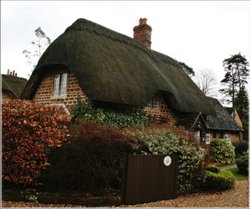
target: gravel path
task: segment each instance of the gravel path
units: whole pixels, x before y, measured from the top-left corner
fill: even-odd
[[[181,196],[175,199],[148,203],[133,205],[123,205],[118,207],[127,207],[131,208],[138,207],[227,207],[240,207],[249,208],[249,191],[248,180],[242,180],[240,181],[236,181],[235,188],[224,192],[209,193],[209,192],[198,193],[188,194],[190,195]],[[58,204],[38,204],[23,202],[13,202],[7,201],[2,204],[3,207],[62,207],[68,207],[68,208],[72,207],[76,208],[77,207],[87,207],[83,205]]]
[[[248,180],[243,180],[241,181],[236,181],[235,184],[235,188],[224,192],[208,193],[209,192],[200,193],[196,193],[184,196],[181,196],[176,199],[163,201],[154,202],[135,205],[127,206],[125,207],[245,207],[249,208],[249,189]]]

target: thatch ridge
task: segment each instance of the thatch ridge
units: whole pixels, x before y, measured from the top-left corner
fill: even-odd
[[[81,18],[79,18],[70,26],[65,30],[65,33],[70,31],[73,30],[84,30],[95,33],[97,35],[108,38],[108,39],[132,46],[141,50],[142,50],[152,58],[156,60],[157,61],[159,61],[159,56],[162,56],[160,60],[170,64],[175,65],[179,67],[179,62],[170,57],[153,50],[149,50],[144,44],[130,37],[120,33],[112,30],[103,26],[85,19]]]
[[[177,61],[165,55],[147,48],[141,43],[129,37],[111,30],[102,26],[84,19],[78,19],[61,35],[49,46],[40,59],[37,66],[33,72],[24,92],[22,98],[32,98],[43,74],[50,69],[48,66],[61,64],[66,66],[71,72],[75,74],[82,89],[90,100],[132,105],[141,105],[145,104],[159,91],[165,92],[169,97],[174,108],[183,112],[200,112],[210,114],[214,113],[213,109],[205,96],[182,69]]]

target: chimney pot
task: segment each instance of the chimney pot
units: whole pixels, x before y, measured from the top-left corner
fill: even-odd
[[[145,25],[147,25],[147,18],[143,18],[142,20],[142,24]]]
[[[10,73],[10,69],[7,70],[7,75],[11,74]]]
[[[141,41],[147,48],[151,49],[151,34],[152,28],[148,25],[147,24],[147,18],[140,18],[139,21],[139,25],[134,27],[133,32],[134,30],[134,39],[138,41]]]

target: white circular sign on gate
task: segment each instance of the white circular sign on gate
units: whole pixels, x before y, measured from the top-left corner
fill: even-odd
[[[170,156],[166,156],[166,158],[165,156],[163,161],[165,166],[170,166],[172,161],[172,160]]]

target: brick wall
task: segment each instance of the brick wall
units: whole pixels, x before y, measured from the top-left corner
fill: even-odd
[[[53,82],[54,74],[49,74],[45,75],[40,84],[33,98],[33,101],[38,103],[49,104],[64,104],[69,110],[71,106],[76,103],[78,97],[83,101],[87,101],[87,99],[86,95],[82,92],[78,82],[73,74],[68,74],[67,91],[67,96],[59,96],[57,97],[53,96]]]
[[[87,101],[88,99],[84,93],[82,91],[77,80],[73,74],[68,74],[67,91],[67,96],[63,96],[55,97],[53,95],[53,82],[54,74],[48,74],[46,75],[45,75],[37,89],[33,99],[34,102],[46,104],[63,104],[69,109],[71,108],[70,107],[76,103],[78,97],[83,101]],[[144,110],[146,114],[150,117],[152,123],[158,123],[156,124],[166,123],[170,125],[174,125],[176,121],[175,118],[173,111],[169,106],[169,105],[160,94],[155,96],[159,98],[159,106],[156,108],[145,107]]]
[[[153,123],[160,124],[165,123],[169,125],[175,125],[176,122],[174,114],[174,110],[173,110],[165,99],[159,94],[158,94],[154,96],[159,98],[159,106],[155,108],[149,107],[145,107],[144,110],[146,114],[150,117],[150,121]]]
[[[238,133],[227,131],[228,132],[223,132],[222,136],[223,135],[225,134],[229,134],[231,138],[231,142],[236,142],[240,140],[240,134]],[[221,134],[219,131],[211,131],[210,134],[210,139],[211,141],[214,137],[212,136],[214,136],[214,132],[215,132],[215,136],[216,139],[221,138],[222,138],[224,137],[221,137]]]

